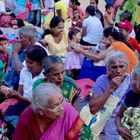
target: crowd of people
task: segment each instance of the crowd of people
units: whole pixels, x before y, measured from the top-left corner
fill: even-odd
[[[104,13],[102,13],[98,7],[99,0],[91,0],[88,6],[84,9],[78,0],[0,0],[0,139],[19,140],[83,140],[120,140],[120,138],[124,140],[131,140],[140,139],[139,125],[132,127],[134,124],[132,120],[129,124],[125,118],[128,114],[128,110],[139,108],[140,104],[140,38],[139,40],[140,24],[139,18],[140,8],[140,0],[134,0],[133,4],[130,0],[105,0],[106,4]],[[5,29],[13,29],[18,33],[8,32],[5,33]],[[87,78],[91,80],[93,84],[86,82]],[[103,114],[100,117],[99,113]],[[86,116],[85,120],[83,115]]]

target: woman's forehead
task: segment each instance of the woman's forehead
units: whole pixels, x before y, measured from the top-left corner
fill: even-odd
[[[109,62],[109,66],[114,65],[119,65],[122,64],[120,65],[125,64],[123,65],[127,64],[127,61],[121,58],[116,58],[114,59]]]

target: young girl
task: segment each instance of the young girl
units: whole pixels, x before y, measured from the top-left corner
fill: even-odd
[[[78,73],[77,73],[81,68],[84,56],[82,54],[74,52],[71,46],[73,46],[73,45],[77,47],[80,47],[80,43],[79,43],[81,38],[81,34],[80,30],[79,30],[75,28],[70,30],[68,35],[70,40],[69,45],[67,57],[65,63],[65,69],[69,71],[70,71],[70,75],[74,78],[76,78],[76,77]]]
[[[128,140],[132,139],[133,136],[134,138],[134,133],[131,132],[133,131],[131,131],[123,126],[122,127],[121,120],[124,115],[124,111],[128,109],[129,107],[133,107],[135,108],[140,106],[140,65],[137,65],[133,71],[132,76],[131,82],[132,88],[133,89],[129,91],[126,96],[123,104],[122,105],[122,106],[119,111],[116,117],[116,123],[118,128],[118,132],[123,139]],[[134,124],[128,124],[130,127]],[[125,123],[127,124],[126,121]]]

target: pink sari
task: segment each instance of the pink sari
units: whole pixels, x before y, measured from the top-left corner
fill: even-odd
[[[47,140],[45,139],[50,140],[78,140],[78,135],[84,123],[79,117],[79,115],[77,111],[68,103],[66,103],[65,106],[65,110],[63,116],[59,119],[55,121],[52,124],[43,135],[40,140]]]

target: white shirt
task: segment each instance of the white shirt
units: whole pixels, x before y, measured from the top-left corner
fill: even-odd
[[[89,43],[94,44],[98,44],[101,39],[102,39],[103,33],[103,27],[101,21],[95,16],[89,16],[88,18],[84,19],[83,24],[84,27],[86,27],[86,36],[83,37],[83,40]]]
[[[23,85],[23,96],[29,98],[27,99],[32,99],[32,85],[34,82],[35,81],[40,78],[44,78],[44,76],[42,72],[37,76],[33,78],[31,72],[28,71],[27,67],[23,67],[23,68],[20,73],[20,78],[19,85]]]

